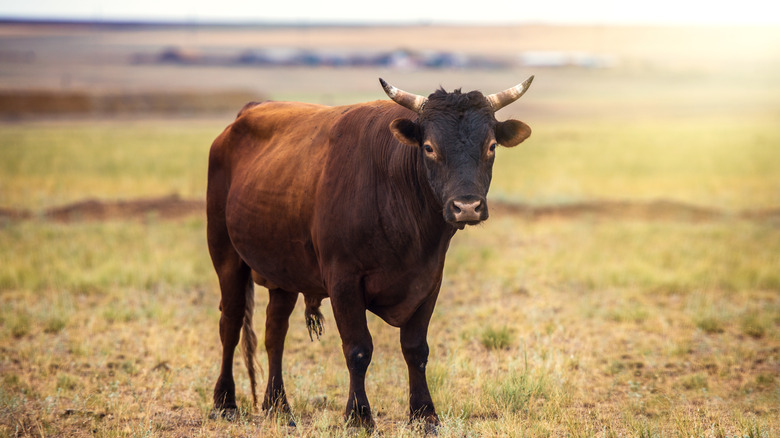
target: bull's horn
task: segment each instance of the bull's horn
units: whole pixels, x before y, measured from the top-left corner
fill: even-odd
[[[406,92],[389,84],[381,78],[378,78],[386,94],[395,102],[419,114],[427,100],[425,97],[418,95]]]
[[[494,111],[496,111],[512,103],[521,97],[528,89],[535,76],[530,76],[527,80],[515,86],[501,92],[489,95],[487,99]]]

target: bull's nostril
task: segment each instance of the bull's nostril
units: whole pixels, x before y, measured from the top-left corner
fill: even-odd
[[[461,209],[457,204],[457,202],[454,202],[452,206],[453,212],[457,214],[457,213],[461,213],[462,210]]]
[[[481,210],[483,205],[482,202],[479,202],[474,209],[475,212],[479,213]]]

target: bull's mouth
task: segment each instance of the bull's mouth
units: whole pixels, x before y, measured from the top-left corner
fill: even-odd
[[[460,230],[463,230],[467,225],[472,226],[481,224],[485,219],[481,220],[464,221],[452,222],[448,222],[455,227]]]

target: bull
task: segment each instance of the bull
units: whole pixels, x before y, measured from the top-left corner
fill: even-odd
[[[373,349],[365,312],[370,311],[400,330],[400,344],[409,374],[409,417],[434,427],[439,421],[426,381],[428,326],[440,289],[446,252],[455,232],[488,219],[487,195],[497,146],[514,147],[530,136],[531,129],[519,120],[497,121],[494,112],[522,97],[534,76],[524,82],[497,94],[437,90],[426,98],[399,89],[379,79],[390,100],[333,107],[305,103],[269,102],[248,104],[212,144],[209,157],[207,197],[207,243],[221,291],[219,330],[222,347],[222,364],[213,395],[215,412],[231,417],[236,411],[233,359],[239,340],[250,380],[253,403],[257,404],[254,358],[257,340],[253,329],[254,283],[269,289],[264,341],[268,360],[268,376],[262,409],[290,412],[282,374],[283,349],[290,317],[300,293],[305,300],[305,320],[310,336],[322,333],[321,301],[329,298],[350,377],[345,417],[350,424],[372,429],[374,423],[364,384]]]

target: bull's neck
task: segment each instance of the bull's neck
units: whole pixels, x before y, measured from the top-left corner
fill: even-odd
[[[445,221],[442,214],[443,208],[436,198],[428,182],[426,170],[418,149],[413,147],[392,142],[384,151],[383,156],[377,164],[379,171],[385,173],[385,178],[379,178],[380,181],[386,181],[379,190],[378,197],[379,202],[385,202],[405,218],[400,222],[416,232],[418,241],[424,245],[439,245],[445,238],[447,245],[456,229]]]

